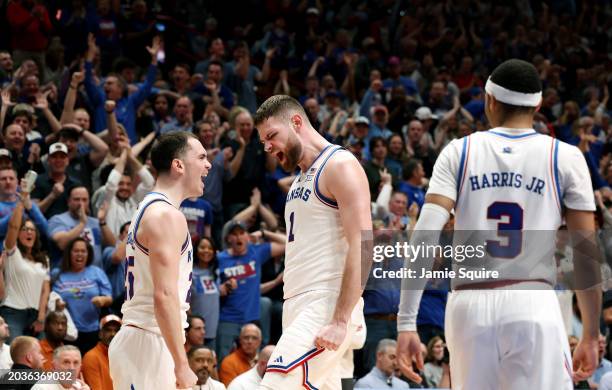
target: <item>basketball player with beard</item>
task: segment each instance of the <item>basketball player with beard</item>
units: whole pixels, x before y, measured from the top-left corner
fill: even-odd
[[[301,171],[294,181],[286,198],[285,217],[287,232],[284,283],[283,333],[269,361],[260,389],[341,389],[339,363],[357,331],[364,325],[363,316],[361,254],[362,231],[371,231],[370,198],[367,178],[358,160],[348,151],[325,140],[312,126],[302,106],[290,96],[278,95],[265,100],[255,115],[254,120],[266,152],[276,156],[283,169],[290,172],[299,166]]]

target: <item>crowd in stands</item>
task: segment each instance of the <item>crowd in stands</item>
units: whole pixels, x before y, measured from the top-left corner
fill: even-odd
[[[195,133],[207,151],[212,167],[206,179],[204,197],[185,200],[181,207],[188,222],[195,254],[189,323],[185,347],[200,387],[250,390],[261,377],[272,348],[281,335],[285,197],[297,172],[286,172],[263,150],[252,117],[260,103],[272,94],[288,94],[300,100],[312,124],[327,140],[347,148],[362,162],[370,187],[374,230],[410,231],[416,222],[437,155],[452,140],[489,128],[484,112],[484,84],[492,69],[507,58],[520,58],[532,62],[540,73],[544,96],[534,124],[535,130],[577,146],[587,159],[597,203],[601,245],[608,258],[612,251],[612,132],[609,90],[612,79],[612,5],[607,1],[536,1],[494,2],[479,0],[447,1],[327,1],[83,0],[63,1],[13,0],[0,2],[0,243],[3,251],[0,260],[0,367],[73,368],[82,373],[79,380],[93,389],[112,389],[108,372],[108,345],[121,323],[121,307],[125,294],[127,231],[139,201],[152,189],[156,175],[147,156],[157,135],[182,130]],[[447,292],[429,289],[423,296],[417,324],[426,361],[420,385],[400,377],[395,359],[399,289],[381,288],[364,291],[367,334],[363,348],[354,351],[352,376],[358,387],[451,387],[443,330]],[[612,389],[612,368],[607,347],[612,325],[612,298],[605,295],[599,370],[580,388]],[[571,302],[566,309],[568,334],[580,338],[580,312]],[[29,170],[39,174],[30,192],[23,178]],[[559,260],[572,255],[564,245],[557,250]]]

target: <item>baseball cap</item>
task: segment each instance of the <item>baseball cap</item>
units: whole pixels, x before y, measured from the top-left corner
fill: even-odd
[[[0,148],[0,157],[6,157],[10,159],[11,157],[11,153],[8,149],[2,148]]]
[[[363,124],[369,126],[370,122],[368,118],[364,116],[360,116],[355,120],[355,124]]]
[[[122,322],[121,318],[116,315],[112,314],[108,315],[107,315],[100,320],[100,329],[103,329],[107,324],[111,322],[115,322],[119,324],[120,326],[122,323]]]
[[[68,154],[68,149],[66,145],[60,142],[59,142],[52,144],[49,148],[49,155],[51,155],[58,152],[62,152],[66,154]]]
[[[306,14],[320,15],[319,14],[319,10],[315,7],[311,7],[306,10]]]
[[[418,108],[415,113],[416,118],[420,120],[434,119],[438,119],[438,116],[433,114],[430,108],[426,106],[421,106],[423,107]]]
[[[225,248],[227,244],[226,241],[228,235],[233,232],[234,229],[239,228],[244,229],[242,230],[247,231],[247,228],[243,221],[236,220],[231,220],[225,224],[222,231],[222,241]]]
[[[33,116],[35,112],[33,107],[31,105],[24,103],[19,103],[14,106],[11,112],[15,117],[18,113],[21,115],[26,115]]]

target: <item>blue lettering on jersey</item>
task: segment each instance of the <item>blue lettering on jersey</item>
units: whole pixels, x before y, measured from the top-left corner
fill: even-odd
[[[135,250],[134,240],[133,233],[130,231],[129,230],[127,237],[126,245],[128,245],[132,247],[132,250]]]
[[[491,172],[493,173],[488,173],[470,176],[469,179],[471,191],[476,191],[488,188],[499,188],[504,187],[517,188],[523,188],[528,191],[539,195],[543,195],[543,191],[546,185],[545,181],[537,177],[533,177],[524,183],[526,183],[523,187],[523,174],[512,172]]]
[[[303,187],[297,187],[291,191],[287,194],[286,203],[296,199],[300,199],[304,201],[308,201],[311,191],[310,189],[306,189]]]

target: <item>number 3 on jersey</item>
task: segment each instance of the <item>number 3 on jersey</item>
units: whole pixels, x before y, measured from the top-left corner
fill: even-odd
[[[134,293],[134,276],[133,272],[134,264],[134,256],[130,256],[126,258],[126,264],[125,283],[126,295],[124,299],[129,300],[133,297]]]
[[[494,257],[510,259],[514,258],[520,254],[522,250],[523,209],[519,204],[511,202],[494,202],[487,208],[487,219],[500,220],[504,217],[508,217],[506,222],[498,222],[497,227],[497,235],[506,239],[506,245],[502,245],[501,241],[491,240],[487,240],[486,244],[487,252]]]

